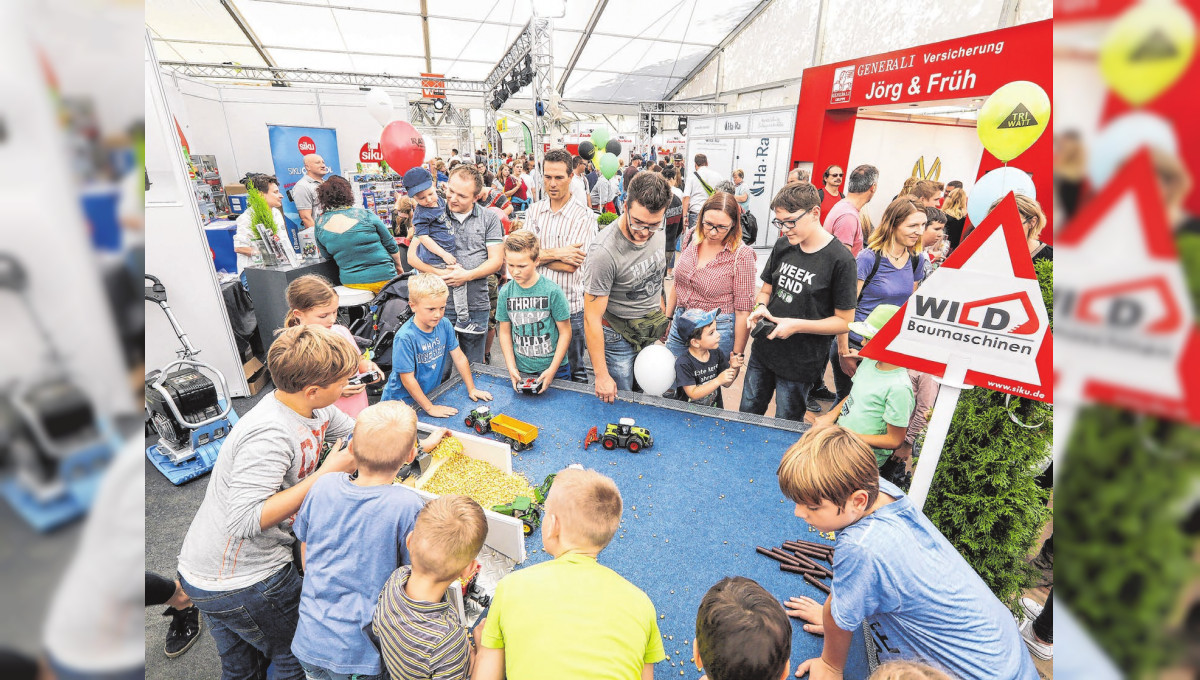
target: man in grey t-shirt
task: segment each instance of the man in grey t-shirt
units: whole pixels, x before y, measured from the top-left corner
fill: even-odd
[[[323,212],[317,198],[316,188],[324,181],[324,176],[329,172],[323,158],[319,155],[314,153],[304,156],[305,175],[295,184],[292,190],[292,197],[297,209],[302,224],[300,228],[304,229],[313,227],[317,218]]]
[[[673,193],[660,173],[637,173],[628,187],[624,214],[595,237],[585,263],[584,327],[588,350],[596,377],[595,394],[608,404],[614,401],[618,390],[632,390],[634,360],[638,351],[657,340],[667,328],[661,295],[666,266],[665,255],[664,217]]]

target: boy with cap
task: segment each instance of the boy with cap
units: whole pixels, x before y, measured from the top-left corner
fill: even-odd
[[[417,254],[421,261],[440,269],[460,267],[455,256],[456,244],[452,220],[447,219],[447,205],[433,187],[432,175],[422,167],[416,166],[404,173],[402,181],[408,196],[417,202],[412,219],[413,231],[419,244]],[[456,331],[472,333],[484,333],[486,329],[479,329],[469,322],[467,291],[465,284],[450,288],[455,317],[460,324],[467,324],[466,328],[455,326]]]
[[[853,384],[849,395],[836,407],[825,414],[817,417],[812,429],[819,430],[837,424],[857,434],[874,452],[878,466],[883,466],[897,449],[903,444],[915,403],[914,391],[907,371],[901,366],[863,358],[853,377]],[[868,341],[881,329],[899,309],[896,305],[880,304],[862,321],[849,323],[849,329]]]
[[[688,340],[688,349],[676,359],[675,367],[676,377],[676,398],[705,406],[724,407],[720,387],[729,387],[737,377],[740,365],[731,367],[729,358],[719,349],[720,337],[716,322],[720,310],[687,309],[678,319],[677,328],[679,336]]]

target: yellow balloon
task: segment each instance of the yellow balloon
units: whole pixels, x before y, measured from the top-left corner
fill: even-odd
[[[1113,24],[1105,38],[1100,51],[1100,63],[1101,71],[1110,88],[1130,104],[1137,106],[1153,100],[1177,81],[1190,64],[1195,49],[1195,26],[1191,13],[1176,4],[1162,2],[1152,3],[1146,2],[1138,5],[1122,14]]]
[[[1004,162],[1010,161],[1028,149],[1042,134],[1048,125],[1051,108],[1049,97],[1039,85],[1028,81],[1013,81],[999,88],[991,95],[979,110],[977,122],[977,134],[985,149]]]

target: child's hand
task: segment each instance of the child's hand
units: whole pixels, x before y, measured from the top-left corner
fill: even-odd
[[[786,612],[789,617],[798,618],[805,622],[803,629],[807,632],[823,636],[823,604],[805,596],[788,598],[784,603]]]
[[[458,265],[457,259],[451,254],[447,253],[447,255],[442,258],[445,264],[449,266],[454,266]]]
[[[839,356],[839,363],[844,374],[852,378],[856,372],[858,364],[861,359],[858,354],[857,350],[852,350],[847,355]]]
[[[430,434],[421,442],[422,448],[426,451],[430,451],[440,443],[442,439],[449,434],[449,430],[444,427],[435,427]]]
[[[740,370],[744,365],[744,354],[731,354],[729,360],[731,369]]]
[[[800,678],[807,674],[810,680],[838,680],[843,678],[843,672],[839,669],[835,669],[827,664],[823,659],[818,657],[804,661],[797,668],[795,677]]]
[[[383,379],[384,373],[378,366],[375,362],[371,361],[367,361],[367,372],[374,372],[381,376],[380,378],[371,382],[379,382]]]
[[[349,397],[361,393],[366,389],[365,385],[359,384],[360,385],[347,384],[342,391],[342,397]]]
[[[486,401],[490,401],[494,398],[491,393],[477,388],[470,390],[469,395],[473,402],[481,400]]]
[[[509,368],[509,372],[510,380],[512,384],[514,391],[519,392],[519,384],[521,383],[522,379],[518,371],[514,368]]]
[[[547,371],[540,375],[541,386],[537,393],[541,394],[547,391],[549,388],[556,372],[549,369]]]
[[[729,387],[735,380],[738,374],[738,369],[731,367],[722,372],[721,377],[722,382],[721,383],[723,387]]]
[[[341,472],[352,473],[356,469],[357,465],[352,453],[352,445],[340,437],[330,450],[319,470],[322,472]]]
[[[456,408],[448,406],[434,404],[426,412],[430,417],[437,418],[444,418],[456,415],[458,411]]]

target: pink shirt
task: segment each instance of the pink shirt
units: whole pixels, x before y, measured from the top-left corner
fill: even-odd
[[[368,406],[368,396],[365,390],[355,395],[340,398],[334,405],[339,408],[342,412],[355,419],[359,413]],[[350,343],[357,355],[361,353],[353,336],[347,328],[339,324],[335,324],[329,329]]]
[[[698,269],[698,242],[692,240],[681,252],[674,271],[677,302],[678,309],[698,309],[709,310],[720,307],[722,315],[739,311],[749,311],[753,306],[755,296],[756,256],[752,248],[743,245],[733,252],[727,247],[718,252],[717,257]]]
[[[831,208],[823,223],[824,228],[831,233],[850,249],[852,255],[856,257],[863,247],[863,238],[858,209],[847,199],[842,199]]]

